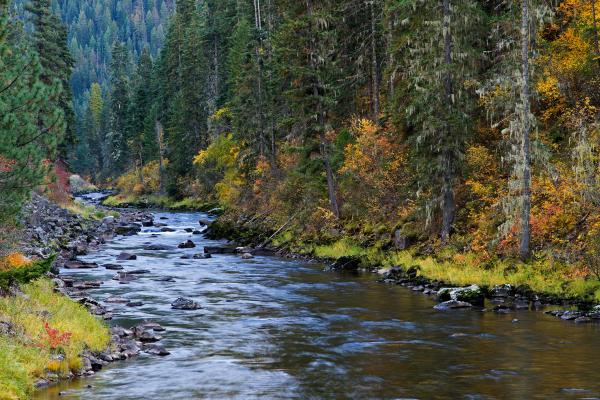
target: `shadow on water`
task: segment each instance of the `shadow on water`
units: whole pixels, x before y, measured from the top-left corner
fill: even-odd
[[[195,228],[201,213],[156,213],[155,219],[175,228],[175,232],[162,233],[155,228],[145,228],[139,236],[118,238],[95,253],[81,258],[101,264],[114,263],[121,250],[138,254],[138,260],[121,262],[125,269],[142,268],[152,271],[126,286],[111,279],[114,273],[104,269],[62,272],[80,279],[101,279],[105,284],[89,294],[100,300],[116,295],[144,302],[140,308],[110,305],[115,314],[114,324],[130,327],[144,320],[157,321],[167,328],[161,342],[172,354],[162,358],[143,354],[136,359],[111,365],[93,377],[65,383],[37,393],[36,399],[216,399],[229,398],[250,399],[287,398],[291,399],[400,398],[438,399],[574,399],[600,397],[600,380],[597,368],[600,363],[600,327],[593,325],[579,326],[537,313],[526,311],[505,315],[474,311],[436,312],[431,299],[403,288],[375,283],[372,275],[355,276],[323,273],[322,266],[266,257],[243,260],[237,255],[217,255],[205,260],[183,260],[181,255],[202,252],[202,246],[220,244],[186,232],[184,228]],[[192,298],[203,306],[196,311],[172,311],[169,304],[180,296]],[[157,251],[142,250],[147,243],[174,245],[192,239],[198,248]],[[157,281],[164,276],[175,277],[175,282]]]

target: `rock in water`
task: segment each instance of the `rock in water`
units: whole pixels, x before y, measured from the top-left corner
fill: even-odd
[[[251,259],[255,257],[251,254],[249,253],[245,253],[242,255],[242,259]]]
[[[196,246],[191,240],[187,240],[187,241],[178,245],[178,248],[195,248]]]
[[[153,245],[148,245],[144,247],[144,250],[154,251],[169,250],[173,249],[174,248],[173,246],[157,244],[151,244]]]
[[[104,268],[108,270],[123,270],[124,268],[123,266],[116,264],[103,264]]]
[[[201,308],[201,306],[197,303],[190,299],[183,298],[179,298],[170,304],[173,309],[184,310],[196,310]]]
[[[149,354],[160,356],[165,356],[170,355],[170,352],[166,350],[163,346],[157,344],[153,344],[145,348],[144,352],[148,353]]]
[[[137,256],[136,255],[124,252],[117,256],[117,260],[136,260],[137,258]]]
[[[472,285],[467,287],[451,288],[441,288],[438,292],[438,301],[444,301],[453,300],[461,302],[466,302],[477,305],[483,306],[484,302],[484,295],[482,289],[476,285]]]
[[[360,257],[354,256],[344,256],[337,259],[333,264],[326,268],[326,271],[356,271],[359,269],[361,261]]]
[[[450,300],[441,303],[434,306],[434,309],[442,311],[450,310],[455,309],[468,308],[473,306],[470,303],[461,301],[454,300]]]

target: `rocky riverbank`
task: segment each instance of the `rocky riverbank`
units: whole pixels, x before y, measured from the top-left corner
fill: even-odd
[[[514,285],[507,283],[489,287],[475,283],[460,287],[447,282],[431,279],[423,275],[418,265],[396,265],[388,269],[363,256],[343,256],[336,259],[315,257],[312,253],[300,253],[287,246],[267,247],[274,234],[271,230],[266,231],[258,224],[253,224],[250,228],[244,223],[236,224],[228,220],[224,223],[218,220],[206,231],[207,237],[214,239],[228,239],[240,246],[246,246],[243,251],[251,254],[260,251],[267,251],[288,258],[301,259],[318,262],[328,265],[324,270],[355,273],[360,271],[379,274],[378,281],[382,283],[401,285],[412,291],[422,293],[437,300],[438,304],[434,308],[441,311],[469,308],[500,313],[508,313],[519,310],[543,311],[547,314],[569,321],[580,323],[600,322],[600,305],[587,301],[534,291],[528,284]]]
[[[60,269],[79,269],[98,268],[97,264],[80,261],[78,257],[99,248],[102,244],[118,235],[135,235],[145,226],[154,224],[150,213],[135,210],[119,211],[98,219],[85,218],[58,206],[42,196],[34,193],[31,201],[24,209],[24,229],[21,240],[21,251],[26,255],[33,258],[45,258],[55,254],[56,259],[48,276],[55,286],[55,291],[64,295],[85,306],[91,314],[105,320],[110,320],[113,316],[110,310],[88,295],[88,290],[99,287],[103,283],[99,281],[87,281],[61,277],[59,273]],[[84,351],[81,355],[81,368],[64,376],[49,372],[34,385],[38,388],[44,387],[62,380],[78,376],[90,376],[108,363],[135,357],[142,351],[154,355],[162,356],[170,353],[157,342],[162,338],[156,333],[166,330],[154,322],[146,321],[130,329],[114,326],[110,328],[110,345],[104,351],[98,352]],[[18,289],[14,288],[11,295],[24,296]]]

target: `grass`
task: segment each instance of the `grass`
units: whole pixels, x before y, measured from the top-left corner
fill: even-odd
[[[107,326],[97,318],[93,316],[81,305],[53,291],[53,282],[46,279],[40,279],[21,287],[25,296],[0,297],[0,320],[10,324],[12,330],[7,334],[0,334],[0,399],[30,399],[36,381],[43,378],[49,371],[64,377],[71,371],[77,371],[82,365],[80,355],[84,350],[101,351],[108,347],[110,336]],[[70,332],[70,337],[59,344],[53,344],[49,334],[44,327],[45,322],[61,333]],[[65,357],[61,360],[51,356],[59,354]]]
[[[313,251],[314,255],[321,258],[329,258],[336,259],[343,256],[361,256],[365,255],[367,251],[365,249],[354,244],[350,241],[346,239],[342,239],[332,244],[316,246]]]
[[[199,199],[191,198],[185,198],[181,200],[175,200],[167,196],[149,195],[144,195],[140,196],[134,195],[120,195],[110,196],[103,201],[103,205],[111,207],[136,206],[139,207],[153,207],[178,211],[193,210],[208,211],[218,207],[215,203],[208,203]]]
[[[118,213],[114,211],[106,211],[102,210],[90,205],[86,205],[76,201],[72,201],[62,207],[73,213],[81,216],[86,219],[101,220],[107,216],[111,216],[118,217]]]
[[[347,238],[342,239],[331,244],[314,246],[294,243],[292,236],[288,232],[280,234],[274,243],[287,246],[295,251],[305,254],[309,253],[321,258],[336,259],[343,256],[360,256],[365,266],[381,266],[381,273],[395,265],[418,266],[420,275],[432,280],[438,280],[452,285],[463,286],[474,284],[489,287],[508,283],[515,286],[527,285],[536,292],[563,298],[578,299],[600,303],[600,281],[581,277],[573,278],[569,277],[570,269],[568,265],[552,262],[542,257],[538,260],[528,263],[509,260],[499,260],[490,264],[482,265],[474,253],[461,254],[443,250],[435,257],[416,257],[409,251],[385,251],[374,248],[361,247]]]

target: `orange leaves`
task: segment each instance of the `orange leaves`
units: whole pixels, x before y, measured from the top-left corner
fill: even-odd
[[[341,173],[350,173],[355,175],[365,183],[378,188],[384,188],[389,186],[390,182],[397,179],[400,175],[399,170],[405,160],[405,154],[402,148],[391,140],[390,136],[371,121],[366,119],[359,119],[352,122],[352,130],[356,138],[356,142],[346,146],[344,163],[340,170]]]
[[[7,158],[0,155],[0,173],[10,173],[17,162],[15,160],[11,160]]]
[[[13,252],[4,257],[0,258],[0,270],[7,270],[24,266],[29,265],[32,261],[26,257],[22,254],[17,252]]]

